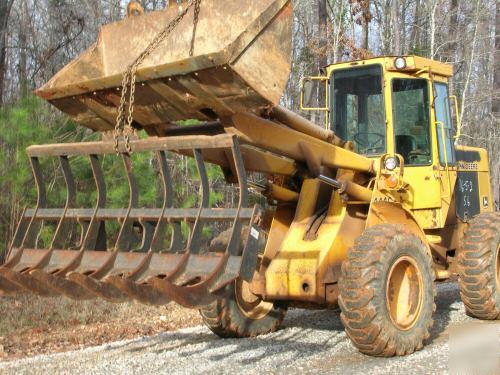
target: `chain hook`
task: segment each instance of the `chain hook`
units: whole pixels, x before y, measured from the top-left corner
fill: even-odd
[[[145,59],[151,55],[171,33],[188,13],[194,5],[194,10],[193,39],[191,43],[190,54],[192,58],[194,51],[194,38],[199,17],[201,0],[193,0],[188,5],[179,15],[175,18],[152,40],[148,46],[127,69],[123,77],[122,84],[122,90],[119,108],[114,131],[114,147],[117,154],[120,154],[119,145],[119,140],[120,136],[124,137],[126,153],[132,154],[131,140],[131,136],[134,132],[132,125],[133,123],[133,115],[135,99],[137,72],[139,66],[143,63]]]

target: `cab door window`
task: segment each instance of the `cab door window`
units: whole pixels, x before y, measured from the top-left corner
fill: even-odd
[[[368,156],[383,154],[386,149],[386,129],[382,79],[383,75],[381,66],[375,65],[364,67],[357,67],[333,72],[331,90],[333,128],[336,134],[345,141],[352,141],[356,152]]]
[[[393,117],[395,138],[395,152],[403,156],[406,165],[430,165],[432,162],[429,111],[429,89],[427,80],[423,79],[394,79],[392,82]]]
[[[448,164],[455,164],[456,161],[453,143],[453,137],[454,135],[451,117],[450,105],[447,86],[446,84],[436,82],[434,85],[434,105],[436,121],[436,125],[438,144],[440,165],[444,165],[447,161]],[[444,135],[444,141],[443,138],[443,133]]]

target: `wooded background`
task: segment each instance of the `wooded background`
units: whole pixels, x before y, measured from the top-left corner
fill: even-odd
[[[330,63],[380,55],[416,54],[453,64],[456,73],[450,90],[458,96],[463,129],[459,143],[487,148],[489,152],[495,202],[500,199],[500,4],[494,0],[294,0],[293,64],[291,76],[282,102],[291,109],[298,110],[300,78],[306,75],[315,75],[320,68]],[[30,144],[89,140],[94,137],[89,130],[76,126],[55,110],[34,97],[31,92],[49,79],[61,68],[95,41],[100,25],[122,19],[125,14],[128,1],[110,0],[0,0],[0,249],[4,249],[13,233],[15,223],[25,204],[34,198],[33,183],[24,150]],[[143,0],[142,5],[148,10],[160,9],[177,1],[155,0]],[[189,174],[190,166],[179,159],[177,168],[180,174]],[[215,203],[228,198],[227,194],[213,197]],[[223,177],[214,172],[216,180]]]

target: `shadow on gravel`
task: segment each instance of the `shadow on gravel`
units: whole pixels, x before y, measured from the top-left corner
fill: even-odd
[[[434,315],[434,324],[431,330],[431,336],[427,343],[430,344],[440,337],[443,332],[447,329],[451,321],[451,316],[452,312],[460,310],[460,307],[453,306],[456,302],[461,303],[460,295],[457,282],[443,282],[441,288],[438,288],[436,299],[436,311]]]
[[[323,329],[321,330],[338,331],[343,332],[344,328],[340,319],[340,310],[336,309],[337,310],[323,310],[311,311],[307,313],[307,319],[304,319],[304,314],[297,316],[289,316],[284,320],[283,328],[295,327],[300,328]]]
[[[249,365],[272,358],[277,359],[278,354],[284,358],[306,358],[323,353],[331,353],[336,346],[348,341],[341,322],[339,311],[323,310],[313,311],[290,309],[281,329],[273,333],[255,338],[243,339],[221,339],[206,329],[193,329],[193,331],[183,331],[166,333],[138,340],[132,343],[125,343],[120,347],[131,353],[149,351],[159,355],[166,355],[174,350],[177,355],[184,358],[203,358],[208,361],[214,362],[230,358],[235,367]],[[438,289],[438,294],[436,300],[437,309],[434,317],[435,321],[428,344],[436,341],[448,327],[454,312],[460,310],[460,298],[458,288],[454,283],[444,283]],[[287,365],[284,361],[276,366]],[[115,346],[109,350],[116,350]]]
[[[209,332],[183,332],[167,333],[152,337],[142,339],[133,343],[125,343],[121,346],[110,348],[111,351],[121,347],[131,353],[148,350],[158,355],[166,354],[171,351],[176,351],[178,356],[197,358],[201,355],[210,361],[217,361],[233,357],[235,366],[242,365],[247,365],[270,358],[274,355],[284,355],[288,358],[299,357],[303,358],[329,351],[340,343],[346,340],[338,311],[309,311],[292,309],[289,313],[281,329],[273,333],[255,338],[241,339],[222,339]],[[304,338],[314,338],[312,342]]]

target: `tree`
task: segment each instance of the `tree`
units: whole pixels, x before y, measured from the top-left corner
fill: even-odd
[[[7,41],[8,23],[13,3],[14,0],[2,0],[0,3],[0,107],[3,103],[3,96],[5,77],[6,74],[7,45],[6,46]]]
[[[492,101],[492,112],[496,117],[500,116],[500,6],[498,2],[496,4],[495,29],[495,41],[494,45],[495,50],[493,55],[494,65],[494,79]]]

